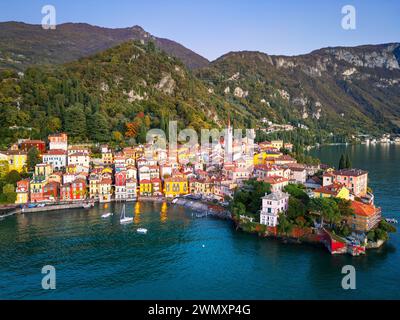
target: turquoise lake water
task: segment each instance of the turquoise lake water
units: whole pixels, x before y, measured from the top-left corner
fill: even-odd
[[[209,218],[193,219],[190,211],[181,207],[153,203],[127,204],[127,213],[136,218],[133,225],[120,226],[117,216],[104,221],[99,216],[108,211],[120,212],[121,204],[101,205],[89,210],[76,210],[20,215],[0,221],[0,299],[396,299],[400,299],[400,238],[397,232],[385,246],[362,257],[331,256],[325,248],[306,245],[288,245],[235,231],[230,222]],[[377,205],[383,208],[384,215],[400,219],[400,146],[357,146],[346,148],[353,158],[353,165],[370,171],[370,184],[375,192]],[[342,267],[349,264],[354,265],[357,273],[357,290],[344,291],[341,286]],[[312,151],[326,163],[337,164],[345,146],[335,146]],[[41,270],[46,264],[56,267],[56,290],[44,291],[41,286],[42,275]],[[146,236],[136,233],[137,227],[145,227],[150,231]]]

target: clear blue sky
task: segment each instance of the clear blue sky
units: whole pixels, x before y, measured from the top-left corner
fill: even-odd
[[[257,50],[272,54],[292,55],[306,53],[322,47],[342,45],[349,46],[364,44],[374,44],[400,41],[400,0],[342,0],[208,0],[107,0],[0,0],[0,21],[22,21],[28,23],[40,24],[42,18],[41,9],[43,5],[50,4],[55,5],[57,12],[57,24],[68,22],[83,22],[106,27],[124,27],[139,25],[156,36],[168,38],[176,41],[212,60],[230,51],[245,50]],[[357,11],[357,30],[346,30],[341,29],[342,8],[346,4],[354,5]]]

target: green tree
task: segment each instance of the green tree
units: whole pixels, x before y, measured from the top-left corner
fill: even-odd
[[[314,198],[310,200],[310,206],[309,204],[310,211],[311,211],[320,215],[321,217],[321,223],[323,224],[324,220],[331,224],[336,223],[341,219],[339,208],[335,200],[330,198]]]
[[[71,107],[66,110],[65,119],[65,130],[70,136],[76,140],[84,140],[86,137],[87,127],[85,114],[83,109],[83,105],[79,104],[75,104],[75,105]]]
[[[282,213],[279,215],[278,222],[278,231],[283,234],[287,236],[289,235],[289,234],[293,229],[293,224],[289,221],[284,213]]]
[[[6,176],[4,178],[5,183],[14,185],[15,186],[17,182],[21,180],[21,176],[19,172],[15,170],[13,170],[6,174]]]
[[[4,177],[9,171],[9,162],[6,160],[1,160],[0,163],[0,178]]]
[[[346,168],[346,162],[344,154],[342,154],[340,158],[339,165],[338,169],[341,170]]]
[[[295,219],[298,217],[304,217],[306,213],[306,207],[301,200],[298,199],[291,196],[289,199],[289,204],[287,213],[287,217],[294,220]]]
[[[97,112],[89,117],[87,122],[88,126],[88,134],[91,140],[97,142],[106,142],[110,140],[109,125],[109,124],[106,118],[102,113],[98,112]]]
[[[5,201],[6,203],[11,204],[15,203],[17,195],[15,191],[15,186],[12,184],[6,184],[3,188],[3,192]]]
[[[347,169],[351,169],[352,167],[351,159],[350,158],[349,154],[346,154],[345,164],[345,168]]]
[[[28,170],[31,171],[33,171],[36,165],[41,162],[40,155],[40,154],[37,148],[36,147],[32,147],[28,152],[27,159]]]

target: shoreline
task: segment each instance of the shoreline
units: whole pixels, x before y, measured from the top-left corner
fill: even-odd
[[[349,254],[354,256],[365,255],[367,250],[376,249],[380,248],[388,241],[380,241],[377,243],[368,243],[364,246],[353,246],[346,243],[338,247],[336,246],[339,242],[334,240],[332,236],[329,236],[329,232],[319,230],[312,228],[298,228],[290,235],[284,235],[279,233],[277,229],[272,229],[255,222],[255,230],[246,230],[242,223],[235,218],[227,208],[222,207],[219,203],[211,204],[200,200],[183,198],[147,197],[139,197],[134,201],[118,201],[114,199],[106,203],[132,203],[141,202],[166,203],[190,209],[194,218],[202,218],[210,216],[214,218],[233,222],[233,227],[237,231],[255,235],[263,239],[280,241],[283,244],[310,245],[321,248],[327,249],[332,255],[343,254]],[[38,213],[54,211],[62,211],[72,209],[88,209],[93,208],[96,204],[98,205],[107,204],[96,201],[90,208],[84,208],[83,206],[86,202],[53,205],[37,208],[30,208],[18,209],[0,216],[1,220],[12,215],[30,213]]]

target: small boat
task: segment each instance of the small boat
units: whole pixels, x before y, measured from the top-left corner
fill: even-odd
[[[107,213],[105,214],[104,214],[100,217],[104,219],[111,217],[112,215],[113,217],[113,213]]]
[[[121,212],[120,221],[121,224],[128,224],[133,222],[133,217],[126,217],[126,214],[125,205],[124,203],[123,208]]]
[[[94,207],[94,203],[85,203],[81,206],[85,209],[88,209],[92,207]]]
[[[388,218],[385,220],[389,223],[396,224],[398,224],[398,221],[396,219],[392,218]]]
[[[148,230],[144,228],[138,228],[137,231],[138,233],[143,234],[147,234]]]

